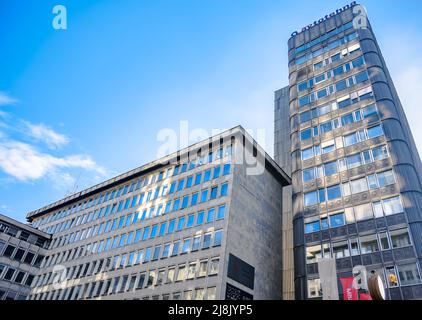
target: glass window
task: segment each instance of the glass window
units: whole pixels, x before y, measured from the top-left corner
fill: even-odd
[[[383,217],[383,211],[382,204],[379,200],[378,202],[374,202],[373,205],[373,209],[375,218],[378,218]]]
[[[345,146],[350,146],[355,144],[359,142],[358,141],[356,133],[355,133],[348,135],[344,136],[344,142]]]
[[[341,189],[340,185],[335,185],[337,186],[334,186],[327,188],[327,197],[328,201],[336,199],[341,198]]]
[[[337,82],[335,86],[336,86],[336,91],[339,92],[346,89],[347,87],[347,85],[346,80],[342,80],[338,82]]]
[[[218,220],[224,219],[225,215],[225,205],[221,206],[218,208],[217,219]]]
[[[362,254],[366,254],[376,252],[380,251],[379,250],[377,239],[376,235],[368,235],[370,236],[360,237],[361,251]]]
[[[197,223],[195,224],[199,225],[203,224],[204,218],[205,211],[204,213],[204,211],[200,211],[199,213],[198,211],[197,219]]]
[[[321,218],[321,228],[322,230],[326,230],[330,228],[329,227],[328,217],[325,217]]]
[[[209,209],[207,213],[207,216],[206,223],[210,223],[210,222],[214,221],[215,213],[215,209],[213,208],[211,209]]]
[[[419,273],[416,263],[413,263],[409,264],[397,266],[397,270],[399,275],[400,283],[402,286],[407,285],[412,285],[419,284],[421,283],[421,279]]]
[[[379,146],[381,147],[374,148],[372,151],[373,157],[375,161],[384,159],[388,157],[388,150],[386,146]]]
[[[193,238],[192,247],[192,251],[196,251],[199,250],[201,241],[201,236],[197,236]]]
[[[383,200],[383,203],[385,215],[391,215],[401,213],[403,212],[403,207],[401,203],[400,197],[396,197],[392,198]]]
[[[345,218],[344,213],[338,213],[340,214],[331,215],[330,218],[330,225],[333,229],[334,228],[346,225],[345,224]]]
[[[197,185],[201,183],[202,173],[197,173],[195,179],[195,185]]]
[[[308,223],[305,224],[305,233],[307,234],[320,231],[320,224],[319,220],[317,221],[316,221]]]
[[[387,234],[388,233],[384,232],[379,234],[381,249],[382,250],[386,250],[390,249],[390,247]]]
[[[210,180],[211,176],[211,170],[209,169],[210,170],[206,170],[204,174],[204,182],[206,182]]]
[[[392,267],[386,267],[386,270],[388,282],[388,287],[392,288],[393,287],[397,287],[398,285],[397,280],[398,282],[398,278],[396,270],[394,266],[390,266]]]
[[[165,244],[163,250],[162,254],[162,258],[167,258],[169,256],[170,248],[170,244]]]
[[[341,241],[343,242],[333,243],[332,248],[333,246],[333,255],[336,259],[343,258],[351,256],[350,255],[349,249],[347,241]]]
[[[324,164],[324,168],[325,176],[330,176],[336,174],[338,172],[337,167],[337,162],[335,161],[333,162],[332,162]]]
[[[308,280],[308,298],[312,299],[313,298],[318,298],[322,296],[322,289],[320,279],[310,279],[312,280]]]
[[[362,164],[361,155],[359,152],[358,154],[352,155],[347,157],[346,159],[348,168],[350,169],[361,166]]]
[[[300,114],[300,123],[303,123],[311,120],[312,119],[312,115],[311,111],[307,111]]]
[[[302,171],[303,177],[303,182],[309,182],[315,180],[315,169],[313,168],[309,168],[311,169],[306,169]]]
[[[380,125],[375,127],[369,128],[367,131],[369,140],[370,139],[375,138],[380,136],[383,135],[383,131],[381,126]]]
[[[358,239],[356,238],[354,239],[350,239],[350,252],[352,256],[355,256],[360,254],[358,243]]]
[[[333,127],[332,126],[332,122],[330,121],[328,122],[322,123],[320,126],[321,134],[322,134],[332,131]]]
[[[214,244],[215,248],[216,246],[220,246],[222,242],[222,230],[219,230],[214,233]]]
[[[189,214],[188,217],[186,228],[192,227],[194,223],[195,217],[195,215],[193,214]]]
[[[355,194],[363,192],[368,191],[368,186],[366,178],[362,178],[362,179],[355,180],[350,182],[351,190],[352,194]]]
[[[228,192],[228,183],[225,183],[221,185],[221,190],[220,195],[223,196],[227,196]]]
[[[300,136],[301,141],[307,140],[311,138],[312,138],[312,128],[308,128],[308,129],[301,131]]]
[[[305,149],[301,151],[301,156],[302,160],[304,160],[312,158],[314,155],[313,148],[311,147],[312,148]]]
[[[373,218],[373,213],[371,204],[369,203],[370,204],[365,204],[357,206],[354,207],[355,217],[356,215],[356,221],[360,221]]]
[[[365,81],[368,80],[368,73],[365,71],[360,73],[355,76],[356,82],[356,83],[360,83]]]
[[[210,196],[210,200],[216,199],[217,197],[218,191],[218,187],[212,187],[211,190]]]
[[[306,250],[306,260],[308,264],[315,263],[322,257],[321,249],[321,245],[317,245],[315,246],[307,247]]]
[[[377,176],[379,184],[380,187],[384,187],[395,183],[395,179],[394,176],[393,171],[389,170],[391,171],[381,172],[383,173],[378,173]]]
[[[372,104],[362,109],[362,113],[364,118],[367,118],[376,115],[378,115],[377,108],[375,104]]]
[[[367,180],[368,178],[369,188],[371,190],[373,190],[378,188],[379,187],[378,185],[378,181],[375,175],[368,175]]]
[[[314,205],[318,203],[318,196],[316,191],[312,191],[314,192],[305,193],[304,196],[304,205],[306,206],[310,206]]]
[[[174,256],[178,254],[179,250],[180,241],[177,241],[173,243],[172,254],[172,256]]]
[[[205,189],[201,191],[201,202],[203,202],[207,201],[208,193],[208,191],[209,190]]]
[[[182,252],[180,253],[185,253],[189,252],[190,246],[190,239],[186,239],[183,241]]]
[[[205,249],[209,248],[211,244],[211,233],[208,233],[204,235],[203,243],[203,247],[201,248]]]
[[[227,175],[230,174],[231,166],[230,164],[225,164],[223,168],[223,175]]]
[[[391,236],[391,240],[393,248],[399,248],[409,246],[411,245],[410,238],[409,234],[407,229],[404,229],[400,230],[390,231]]]
[[[341,121],[342,121],[342,125],[345,126],[349,124],[352,124],[354,121],[353,114],[351,113],[349,114],[348,114],[344,116],[342,116]]]
[[[213,275],[218,274],[219,270],[219,259],[212,259],[210,262],[209,271],[209,275]]]
[[[178,269],[178,271],[176,281],[182,281],[186,279],[186,266],[184,265],[180,265]]]

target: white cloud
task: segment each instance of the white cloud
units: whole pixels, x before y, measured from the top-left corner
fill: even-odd
[[[0,144],[0,168],[6,173],[22,181],[37,180],[51,173],[60,172],[60,169],[68,168],[78,168],[97,172],[103,175],[107,174],[106,173],[105,169],[99,166],[87,155],[75,155],[61,158],[40,152],[34,147],[28,144],[16,141],[10,141]]]
[[[25,121],[25,124],[28,130],[29,130],[28,135],[34,138],[47,144],[51,148],[57,148],[66,144],[69,142],[69,138],[62,134],[58,133],[53,130],[42,124],[35,125]]]
[[[0,106],[4,105],[8,105],[17,103],[18,101],[15,99],[11,97],[7,94],[3,92],[0,91]]]

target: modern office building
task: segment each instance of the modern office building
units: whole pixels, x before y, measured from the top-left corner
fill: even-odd
[[[422,299],[421,269],[422,255],[422,211],[421,162],[402,106],[371,26],[362,12],[358,17],[354,12],[359,12],[357,5],[353,3],[306,27],[300,32],[294,32],[288,42],[289,76],[289,87],[276,92],[275,103],[275,159],[284,169],[291,160],[294,264],[294,283],[296,299],[320,299],[322,295],[317,262],[321,258],[332,257],[336,259],[337,279],[351,277],[353,266],[363,265],[381,276],[387,289],[387,299]],[[291,150],[286,150],[287,140],[291,140]],[[339,281],[339,292],[343,293]],[[286,295],[290,289],[284,288]]]
[[[26,300],[31,290],[31,284],[34,278],[39,272],[39,268],[42,261],[46,254],[50,239],[50,235],[26,225],[0,214],[0,300]]]
[[[290,183],[290,179],[280,168],[256,143],[242,127],[237,127],[80,192],[28,214],[26,219],[36,228],[53,236],[40,273],[34,280],[30,300],[127,299],[281,299],[282,203],[282,188]]]

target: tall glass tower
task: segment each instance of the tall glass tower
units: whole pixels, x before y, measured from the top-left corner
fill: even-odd
[[[353,3],[292,34],[288,42],[289,72],[289,89],[276,92],[275,121],[275,156],[280,165],[287,163],[286,156],[291,158],[292,190],[292,212],[294,264],[294,286],[296,299],[320,299],[322,295],[317,262],[320,258],[331,257],[336,259],[338,285],[341,299],[341,278],[351,277],[353,266],[364,265],[369,272],[373,271],[381,276],[386,286],[388,299],[422,299],[421,271],[422,261],[422,164],[402,106],[375,37],[374,32],[360,5]],[[290,143],[286,143],[286,128],[290,129]]]

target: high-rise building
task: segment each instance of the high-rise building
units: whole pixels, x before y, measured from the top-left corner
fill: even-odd
[[[237,127],[157,160],[32,212],[27,215],[28,221],[36,228],[53,235],[47,254],[41,265],[41,272],[34,280],[30,300],[124,299],[280,299],[282,290],[281,264],[282,238],[282,187],[291,183],[290,179],[270,157],[265,153],[242,127]]]
[[[31,290],[31,284],[34,278],[39,272],[40,265],[47,252],[51,236],[48,234],[0,214],[0,300],[26,300]]]
[[[288,42],[289,76],[289,87],[276,92],[275,115],[275,159],[284,169],[291,160],[292,191],[292,208],[285,208],[286,217],[292,212],[292,233],[287,227],[290,221],[285,221],[287,238],[293,236],[294,258],[294,283],[296,299],[320,299],[322,294],[317,261],[322,258],[336,258],[338,287],[341,288],[340,278],[352,277],[352,267],[362,265],[381,276],[387,289],[387,299],[422,299],[421,269],[422,255],[422,165],[406,117],[370,23],[359,5],[353,3],[292,34]],[[290,269],[287,264],[283,268],[287,274]],[[288,296],[289,288],[284,287],[284,294]],[[286,142],[290,140],[290,150],[286,149]]]

